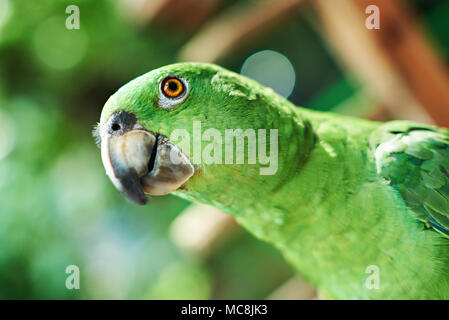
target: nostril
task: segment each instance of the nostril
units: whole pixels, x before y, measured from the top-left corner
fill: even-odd
[[[113,131],[118,131],[122,128],[121,127],[119,124],[115,123],[111,126],[111,127]]]

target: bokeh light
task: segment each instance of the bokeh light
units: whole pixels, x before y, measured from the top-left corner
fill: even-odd
[[[6,23],[12,15],[12,4],[10,0],[0,0],[0,40],[1,38],[1,30],[2,26],[6,24]]]
[[[271,88],[280,95],[288,99],[294,88],[296,80],[296,74],[293,66],[289,59],[279,52],[271,50],[264,50],[256,53],[247,58],[243,64],[241,70],[241,74],[258,81],[262,84]]]
[[[33,41],[35,50],[37,55],[44,64],[56,69],[67,69],[72,67],[79,63],[86,54],[88,46],[88,38],[82,28],[78,29],[68,30],[65,24],[65,20],[60,17],[52,17],[39,25],[35,32]]]

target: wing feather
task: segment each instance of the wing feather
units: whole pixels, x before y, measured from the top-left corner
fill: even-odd
[[[400,121],[402,122],[392,122],[382,126],[380,130],[373,135],[371,142],[375,152],[375,157],[378,175],[399,192],[409,209],[410,213],[419,219],[445,235],[449,237],[449,131],[441,128]]]

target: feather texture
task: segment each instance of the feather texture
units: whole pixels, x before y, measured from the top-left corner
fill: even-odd
[[[425,223],[442,232],[445,236],[449,236],[449,131],[435,127],[419,125],[411,123],[408,127],[395,129],[393,122],[380,129],[385,130],[384,139],[376,148],[375,154],[376,158],[377,172],[384,180],[398,191],[409,208],[409,212]]]

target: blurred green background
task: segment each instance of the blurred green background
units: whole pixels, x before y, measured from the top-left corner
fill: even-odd
[[[126,201],[113,187],[104,173],[99,152],[91,136],[91,132],[108,97],[128,81],[154,68],[181,60],[186,44],[218,17],[223,20],[256,4],[260,1],[204,1],[206,10],[171,10],[172,1],[155,15],[143,14],[139,6],[148,1],[78,0],[0,0],[0,299],[265,299],[294,276],[294,272],[275,250],[232,225],[215,237],[222,239],[209,250],[187,250],[179,246],[173,233],[181,232],[186,238],[193,229],[178,227],[173,232],[173,221],[191,204],[174,196],[154,197],[146,207],[138,207]],[[350,74],[341,69],[316,29],[316,15],[309,10],[296,10],[249,41],[244,41],[215,61],[236,72],[244,71],[263,82],[275,76],[270,69],[280,65],[288,70],[279,76],[280,89],[296,104],[322,110],[332,110],[363,116],[372,112],[378,105],[369,95],[360,94],[360,85]],[[407,2],[418,14],[418,22],[445,62],[449,55],[448,1],[416,1]],[[81,290],[68,290],[65,285],[67,265],[78,265],[81,273]],[[73,4],[80,8],[80,30],[66,29],[66,7]]]

